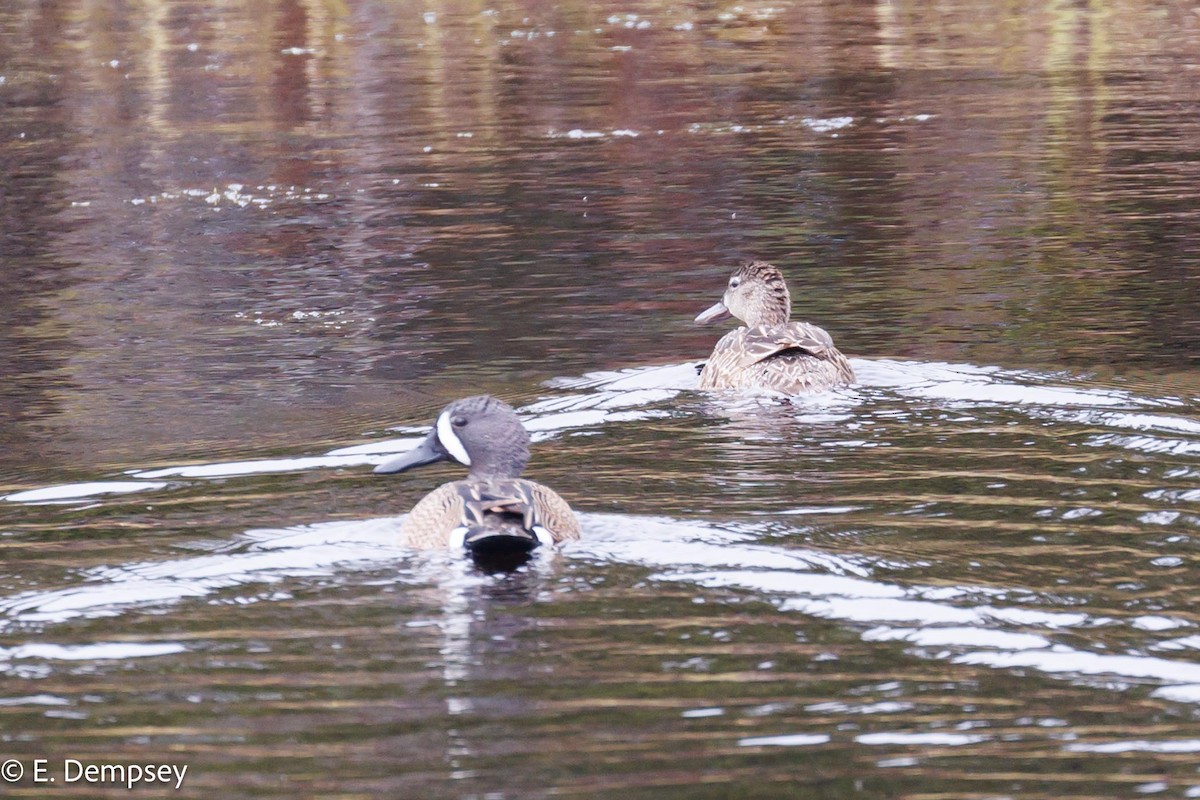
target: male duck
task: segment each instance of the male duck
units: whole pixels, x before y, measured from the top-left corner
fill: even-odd
[[[699,378],[699,389],[767,389],[789,394],[813,393],[855,382],[855,376],[847,358],[835,347],[831,337],[824,329],[806,322],[790,321],[791,302],[788,288],[779,269],[765,261],[746,262],[732,274],[722,300],[694,318],[697,325],[708,325],[735,315],[749,327],[740,327],[724,336],[716,345]]]
[[[502,552],[528,552],[541,545],[550,545],[581,536],[578,522],[568,503],[550,488],[519,477],[529,457],[530,436],[511,407],[494,397],[485,395],[456,400],[445,407],[426,439],[417,448],[379,464],[374,473],[395,473],[443,460],[453,460],[470,468],[466,479],[445,483],[425,496],[412,510],[402,526],[401,535],[408,545],[420,549],[465,548],[476,556]]]

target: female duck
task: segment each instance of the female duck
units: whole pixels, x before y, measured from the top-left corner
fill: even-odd
[[[512,408],[496,398],[484,395],[457,400],[444,408],[426,439],[416,449],[379,464],[374,473],[395,473],[443,460],[452,460],[469,467],[468,478],[443,484],[418,502],[403,523],[401,535],[407,544],[420,549],[464,548],[475,554],[500,551],[530,551],[539,546],[579,538],[579,523],[566,501],[551,489],[519,477],[529,457],[530,437]]]
[[[761,261],[745,263],[732,274],[722,300],[696,317],[696,324],[707,325],[734,316],[745,322],[748,327],[740,327],[724,336],[717,344],[699,376],[699,389],[765,389],[793,395],[818,392],[855,382],[854,373],[846,357],[835,347],[831,337],[824,329],[805,322],[790,321],[790,296],[782,274],[775,266]]]

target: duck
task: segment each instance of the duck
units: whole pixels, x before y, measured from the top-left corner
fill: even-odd
[[[505,402],[487,394],[451,401],[440,413],[426,438],[415,449],[386,460],[374,467],[374,474],[393,474],[442,461],[456,462],[468,468],[468,477],[443,484],[429,493],[415,505],[402,524],[400,536],[407,545],[422,550],[438,549],[465,550],[477,557],[500,552],[530,553],[537,547],[549,547],[580,537],[580,524],[568,503],[552,489],[520,476],[530,456],[530,437],[513,408]]]
[[[698,387],[702,390],[725,389],[764,389],[791,395],[811,394],[856,382],[854,372],[846,356],[837,348],[828,332],[812,323],[791,320],[791,297],[782,272],[769,262],[755,260],[743,263],[731,275],[722,299],[696,317],[695,323],[704,327],[735,316],[746,324],[720,338],[700,373]]]

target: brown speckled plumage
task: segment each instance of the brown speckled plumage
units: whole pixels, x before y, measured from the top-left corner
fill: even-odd
[[[443,460],[457,461],[469,467],[468,478],[443,484],[420,500],[402,524],[401,536],[408,545],[422,549],[447,548],[455,534],[472,541],[496,534],[530,544],[561,542],[580,538],[580,526],[568,503],[553,490],[520,476],[529,455],[530,438],[513,409],[498,399],[485,395],[454,401],[442,411],[426,439],[413,450],[378,465],[376,473],[400,472],[418,466]]]
[[[555,543],[580,538],[579,524],[567,502],[553,490],[530,480],[517,479],[508,481],[479,483],[467,479],[441,485],[417,503],[403,523],[401,535],[407,545],[421,549],[440,549],[446,547],[452,532],[460,526],[484,525],[518,525],[525,530],[532,530],[532,525],[539,525],[549,531]],[[482,490],[492,496],[493,501],[468,508],[469,498]],[[499,497],[505,498],[499,502],[494,502]]]
[[[702,370],[698,385],[699,389],[767,389],[789,394],[807,394],[853,383],[855,376],[847,358],[835,347],[831,337],[824,329],[809,323],[790,321],[790,296],[782,274],[772,265],[758,261],[744,264],[732,274],[722,301],[697,317],[698,324],[707,324],[732,315],[746,322],[749,327],[740,327],[722,337]]]

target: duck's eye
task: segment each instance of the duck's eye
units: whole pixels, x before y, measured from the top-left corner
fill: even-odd
[[[740,284],[740,279],[736,277],[730,279],[729,284],[729,288],[737,288]]]
[[[466,417],[460,416],[456,416],[451,419],[451,423],[454,427],[459,428],[466,426],[468,421]]]

